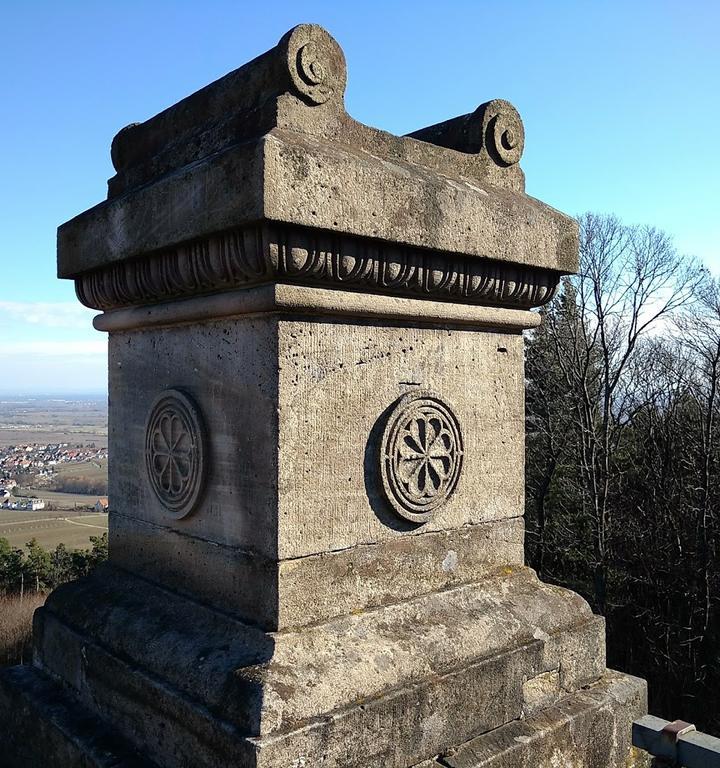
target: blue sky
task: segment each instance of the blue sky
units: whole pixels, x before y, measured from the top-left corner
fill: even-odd
[[[109,152],[112,136],[127,123],[145,119],[274,45],[285,31],[299,22],[320,22],[339,40],[348,61],[347,109],[357,120],[400,134],[470,111],[491,97],[511,100],[523,116],[527,137],[523,161],[529,193],[573,215],[588,210],[616,213],[629,223],[650,223],[671,232],[680,251],[699,256],[715,272],[720,274],[720,98],[719,2],[511,2],[391,2],[281,2],[121,0],[99,2],[0,0],[2,96],[3,116],[0,125],[0,343],[0,392],[98,392],[105,387],[105,340],[90,327],[93,313],[78,306],[71,283],[55,279],[55,233],[57,225],[103,199],[112,169]]]

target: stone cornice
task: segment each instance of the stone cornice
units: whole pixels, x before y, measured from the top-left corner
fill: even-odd
[[[561,273],[550,270],[458,255],[409,248],[378,241],[301,228],[265,224],[230,230],[133,259],[112,264],[80,275],[75,281],[78,298],[88,307],[103,310],[145,305],[275,282],[290,282],[305,285],[347,289],[403,297],[422,298],[482,305],[528,309],[543,305],[553,298]]]
[[[209,295],[189,297],[156,304],[108,310],[94,317],[93,324],[98,331],[114,332],[208,322],[231,317],[257,316],[270,314],[279,315],[326,317],[345,320],[349,318],[380,319],[395,323],[494,330],[514,333],[537,327],[541,320],[540,314],[533,311],[364,293],[281,283],[280,282]]]

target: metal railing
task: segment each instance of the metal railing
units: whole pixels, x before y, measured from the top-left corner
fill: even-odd
[[[632,737],[632,744],[659,759],[657,765],[675,766],[685,768],[720,768],[720,739],[697,731],[694,725],[679,720],[670,722],[649,714],[633,722]]]

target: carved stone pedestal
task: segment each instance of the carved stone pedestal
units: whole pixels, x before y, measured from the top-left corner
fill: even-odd
[[[571,219],[525,195],[520,160],[525,134],[518,113],[506,101],[489,101],[473,113],[400,138],[358,124],[344,113],[345,62],[339,46],[320,27],[298,26],[272,50],[148,121],[125,129],[115,138],[108,200],[59,228],[59,276],[74,279],[80,301],[102,311],[94,325],[110,334],[110,562],[87,579],[57,589],[35,617],[35,664],[0,676],[0,720],[8,766],[155,766],[165,768],[348,766],[631,766],[630,722],[645,710],[644,682],[605,670],[604,626],[577,594],[541,583],[523,564],[523,331],[539,321],[529,310],[549,300],[562,274],[576,267],[576,227]]]

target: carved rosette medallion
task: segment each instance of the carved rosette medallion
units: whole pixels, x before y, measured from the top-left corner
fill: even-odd
[[[200,414],[196,406],[188,396],[177,390],[170,389],[161,393],[152,405],[146,427],[145,452],[146,469],[151,487],[166,510],[176,519],[183,518],[193,512],[204,490],[206,470],[205,447],[205,432]]]
[[[389,416],[382,438],[380,456],[383,491],[389,503],[401,517],[414,522],[424,522],[432,518],[436,510],[447,501],[456,488],[463,464],[463,440],[458,420],[450,407],[433,393],[410,393],[402,398]]]

